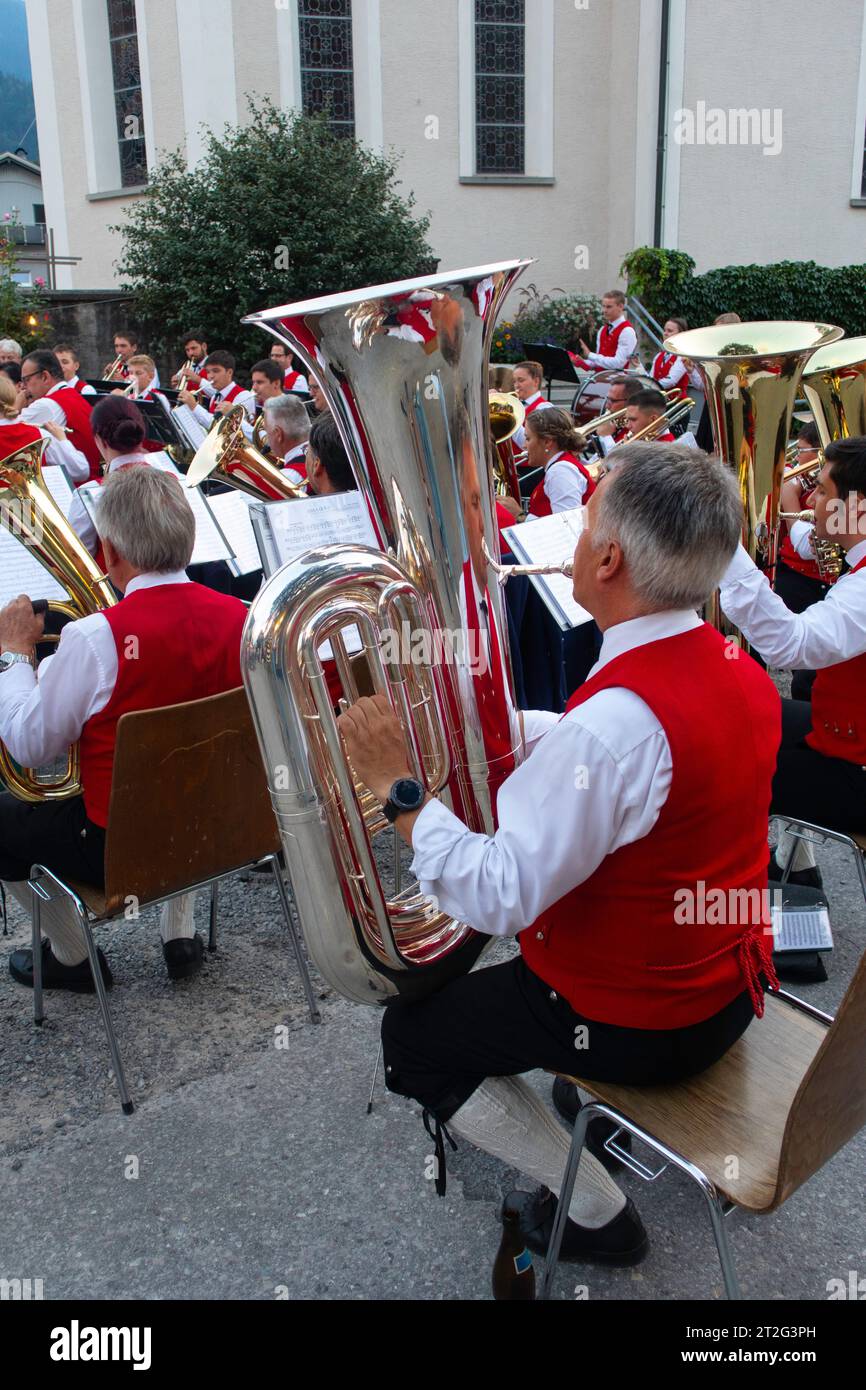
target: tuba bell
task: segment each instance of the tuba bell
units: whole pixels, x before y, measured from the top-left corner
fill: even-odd
[[[474,831],[493,833],[497,790],[520,757],[521,741],[513,700],[502,586],[488,582],[487,553],[497,551],[486,370],[492,330],[503,299],[527,263],[518,261],[384,285],[265,311],[244,321],[270,331],[311,369],[322,384],[378,537],[378,549],[357,545],[323,546],[286,565],[267,582],[251,606],[242,641],[241,664],[307,947],[324,977],[345,997],[367,1003],[423,995],[471,967],[489,940],[413,885],[390,895],[378,873],[374,840],[384,821],[377,801],[360,791],[346,758],[325,681],[321,647],[328,640],[347,700],[357,698],[344,637],[347,627],[358,629],[375,689],[385,694],[403,725],[415,775]]]
[[[818,350],[811,358],[803,375],[803,387],[817,426],[823,447],[835,440],[866,434],[866,336],[838,341]]]
[[[48,440],[37,439],[0,458],[0,524],[25,544],[48,572],[70,595],[70,602],[49,601],[48,610],[66,621],[83,617],[116,604],[114,590],[56,504],[43,479],[40,462]],[[66,799],[80,793],[78,744],[69,747],[65,770],[58,776],[42,775],[40,770],[23,768],[13,760],[4,745],[0,744],[0,776],[14,796],[29,802]]]
[[[525,419],[525,408],[516,393],[490,389],[488,395],[488,414],[490,430],[494,446],[495,485],[497,496],[510,496],[517,501],[521,501],[520,485],[511,441],[513,436],[523,424]]]
[[[191,463],[185,478],[185,486],[192,488],[209,478],[226,483],[258,501],[266,501],[297,499],[306,496],[305,488],[292,483],[273,461],[267,458],[246,437],[243,431],[244,407],[235,406],[212,425]]]
[[[743,543],[753,561],[760,558],[771,570],[775,563],[780,494],[794,405],[807,362],[817,350],[840,339],[843,329],[822,323],[770,321],[717,325],[676,334],[664,343],[665,350],[694,361],[702,379],[709,409],[716,452],[735,470],[744,511]],[[716,600],[713,618],[719,628],[723,625]]]

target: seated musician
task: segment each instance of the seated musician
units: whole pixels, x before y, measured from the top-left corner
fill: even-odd
[[[168,413],[170,407],[167,399],[163,393],[157,389],[158,379],[156,364],[150,356],[143,354],[136,354],[128,359],[127,365],[129,376],[129,384],[127,388],[117,388],[110,394],[121,395],[129,393],[133,400],[158,401]]]
[[[17,341],[10,338],[0,339],[0,366],[11,363],[20,365],[22,360],[22,347]]]
[[[623,371],[629,367],[637,350],[637,339],[636,334],[625,313],[625,296],[622,291],[612,290],[603,295],[601,304],[603,323],[597,334],[596,350],[592,351],[583,339],[579,340],[583,357],[570,352],[571,359],[575,366],[591,372],[606,370]]]
[[[306,377],[301,373],[295,370],[293,366],[293,356],[284,344],[275,341],[270,350],[270,358],[281,368],[283,383],[283,390],[288,393],[309,393],[309,385]]]
[[[783,519],[780,525],[780,541],[773,587],[791,611],[799,613],[825,597],[835,578],[819,569],[812,543],[812,526]],[[783,483],[780,495],[780,512],[791,513],[812,508],[815,488],[811,473]],[[816,473],[821,469],[818,460],[821,439],[814,421],[807,421],[797,437],[797,465],[815,463]],[[791,699],[809,700],[815,677],[814,671],[799,670],[792,672]]]
[[[800,612],[792,612],[741,547],[724,576],[720,593],[723,610],[769,666],[817,671],[810,702],[784,699],[782,743],[774,780],[771,810],[846,833],[866,831],[866,530],[866,437],[853,437],[828,444],[814,495],[816,536],[838,543],[846,553],[848,569],[822,599]],[[774,878],[791,863],[791,881],[808,886],[822,886],[811,847],[786,835],[770,871]],[[792,540],[800,527],[809,530],[807,522],[792,527]]]
[[[34,863],[42,863],[59,876],[101,887],[104,883],[104,854],[117,723],[122,713],[204,698],[240,686],[239,650],[246,609],[241,602],[190,582],[184,573],[192,552],[195,530],[192,512],[176,477],[155,468],[130,468],[106,480],[99,511],[99,528],[109,579],[124,596],[118,605],[66,625],[55,653],[33,671],[34,649],[42,634],[43,618],[33,614],[30,598],[22,595],[0,611],[0,737],[13,757],[26,766],[38,766],[63,754],[69,744],[80,740],[82,796],[59,801],[21,802],[7,792],[0,793],[0,876],[27,907],[26,881]],[[43,920],[43,979],[45,987],[89,992],[93,985],[84,939],[73,912],[56,911]],[[188,894],[163,906],[161,929],[166,966],[172,979],[194,974],[202,961],[202,941],[193,928],[193,895]],[[15,950],[10,957],[10,973],[19,983],[33,987],[32,951]],[[98,956],[106,983],[112,982],[109,967],[101,949]]]
[[[314,417],[330,413],[330,405],[317,379],[311,375],[308,388],[311,399],[312,408]]]
[[[171,468],[171,459],[162,451],[148,451],[146,444],[146,422],[132,400],[111,393],[98,401],[91,417],[95,440],[104,463],[103,474],[100,480],[123,469],[138,465]],[[99,541],[97,532],[81,498],[77,494],[72,497],[68,515],[69,522],[92,555],[98,555]]]
[[[193,390],[178,391],[178,400],[189,408],[197,421],[207,430],[212,424],[216,415],[225,414],[236,405],[243,406],[247,416],[252,419],[255,408],[255,398],[252,393],[235,382],[236,358],[226,350],[216,350],[209,355],[205,371],[212,390],[204,404],[198,404]]]
[[[396,813],[397,829],[414,850],[413,873],[443,909],[492,937],[518,937],[522,954],[459,978],[420,1002],[394,1001],[385,1010],[382,1033],[388,1089],[418,1101],[436,1124],[440,1157],[442,1125],[551,1189],[546,1195],[519,1194],[522,1234],[530,1249],[545,1251],[571,1138],[519,1074],[540,1068],[623,1084],[667,1083],[699,1073],[721,1057],[763,1009],[764,981],[775,985],[766,939],[751,914],[766,882],[766,817],[779,737],[779,696],[767,674],[748,657],[731,663],[723,637],[696,616],[734,555],[742,525],[742,507],[734,479],[719,462],[678,445],[624,446],[621,465],[594,491],[573,560],[573,597],[592,613],[605,636],[599,662],[562,717],[524,713],[525,759],[499,790],[496,834],[473,833],[439,801],[417,787],[418,809]],[[583,1153],[563,1244],[563,1257],[629,1264],[641,1258],[648,1242],[639,1215],[590,1151]],[[338,721],[355,774],[386,803],[398,779],[412,778],[401,727],[380,696],[354,704]],[[700,885],[759,892],[727,896],[736,906],[725,924],[677,926],[683,888]],[[749,759],[730,759],[744,728],[750,729]],[[404,784],[402,804],[416,798]]]
[[[678,394],[671,399],[685,399],[688,394],[689,376],[689,369],[685,361],[674,353],[669,353],[662,348],[654,357],[651,367],[651,374],[659,390],[665,392],[676,390]],[[679,333],[687,331],[688,327],[687,320],[682,317],[671,317],[665,322],[662,332],[663,342]]]
[[[532,492],[527,515],[532,518],[548,516],[552,513],[580,507],[591,498],[595,485],[590,474],[578,455],[585,445],[584,437],[575,427],[571,416],[563,410],[553,408],[535,413],[526,422],[527,464],[530,469],[544,469],[543,476]]]
[[[96,395],[96,389],[79,376],[80,362],[77,349],[68,343],[61,343],[55,345],[53,350],[59,361],[67,384],[82,394],[88,396]]]
[[[54,420],[46,420],[42,427],[22,422],[18,404],[18,393],[12,381],[0,371],[0,426],[8,427],[0,431],[0,457],[7,458],[11,450],[21,448],[41,437],[48,441],[42,457],[43,466],[62,466],[72,481],[80,483],[87,480],[91,474],[88,460],[72,444],[64,429]]]
[[[317,496],[324,496],[356,490],[358,485],[333,415],[329,412],[312,422],[306,453],[306,475],[309,494]]]
[[[303,402],[297,398],[281,392],[264,402],[264,423],[271,451],[275,459],[283,460],[281,466],[287,474],[290,481],[296,484],[303,483],[307,477],[307,444],[310,434],[310,418]]]
[[[22,365],[21,387],[27,403],[21,412],[22,422],[42,426],[51,421],[68,430],[70,439],[75,448],[86,457],[90,466],[90,477],[97,477],[101,461],[90,424],[91,406],[86,398],[65,382],[62,366],[53,352],[43,349],[37,349],[27,355]]]
[[[513,370],[513,389],[524,406],[527,420],[535,411],[553,407],[552,403],[544,397],[541,387],[543,382],[543,368],[540,363],[528,360],[518,363]],[[512,441],[516,450],[522,451],[526,448],[525,422],[512,435]]]
[[[185,356],[185,364],[173,375],[171,383],[173,387],[177,387],[182,373],[186,376],[189,385],[194,389],[200,386],[204,379],[204,369],[208,356],[208,347],[206,339],[197,329],[186,334],[183,339],[182,346]],[[185,371],[187,364],[192,364],[189,372]]]
[[[115,333],[113,340],[115,359],[119,358],[120,362],[112,372],[112,378],[128,380],[130,375],[129,368],[129,359],[140,352],[139,336],[132,329],[123,329]],[[106,379],[110,379],[107,374],[114,364],[110,363],[106,365],[104,374]],[[157,377],[157,387],[159,382]]]
[[[255,418],[261,416],[268,400],[279,400],[283,395],[283,372],[279,364],[271,358],[265,358],[255,363],[251,370],[251,386],[255,401]],[[252,426],[244,423],[244,433],[252,439]]]
[[[616,411],[621,411],[638,395],[646,388],[639,377],[622,374],[612,378],[604,408],[604,414]],[[593,437],[597,442],[598,452],[604,457],[617,445],[626,441],[629,432],[624,416],[618,421],[608,421],[593,432]]]
[[[668,407],[668,402],[661,392],[651,388],[647,388],[632,396],[627,404],[626,423],[629,436],[633,436],[662,420]],[[656,434],[651,433],[647,442],[662,443],[672,443],[675,437],[667,427],[663,425],[658,427],[660,432]]]

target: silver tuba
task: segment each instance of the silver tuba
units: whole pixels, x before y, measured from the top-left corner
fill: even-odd
[[[265,311],[246,318],[284,342],[322,383],[378,537],[379,549],[358,545],[326,545],[286,565],[269,580],[251,606],[242,642],[242,669],[307,946],[321,973],[340,994],[363,1003],[424,995],[471,967],[489,940],[412,886],[388,898],[377,868],[375,838],[387,825],[378,802],[359,786],[347,762],[331,706],[321,648],[328,641],[347,701],[358,697],[345,632],[354,626],[360,636],[374,688],[384,693],[402,721],[416,776],[475,832],[493,833],[497,789],[520,758],[519,726],[513,702],[506,622],[500,584],[488,580],[487,554],[498,554],[488,413],[487,368],[492,331],[503,299],[529,261],[510,262],[379,286]]]

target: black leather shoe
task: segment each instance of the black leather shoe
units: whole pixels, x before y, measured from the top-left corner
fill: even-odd
[[[95,986],[88,958],[74,966],[65,965],[58,961],[52,952],[49,940],[45,937],[42,941],[42,980],[43,990],[62,989],[80,993],[95,993]],[[15,980],[29,988],[33,988],[33,954],[31,949],[20,949],[13,952],[9,960],[9,972]],[[106,989],[112,987],[113,979],[106,959],[101,949],[97,948],[97,955]]]
[[[823,881],[820,869],[816,865],[808,868],[790,873],[786,882],[795,885],[817,889],[823,889]],[[770,857],[768,869],[768,879],[772,882],[778,882],[782,880],[783,870],[779,865],[773,852]]]
[[[604,1147],[606,1140],[617,1131],[618,1126],[602,1117],[590,1121],[587,1131],[586,1146],[608,1171],[616,1171],[624,1165]],[[556,1110],[569,1126],[573,1127],[581,1106],[577,1086],[557,1076],[553,1084],[552,1098]],[[618,1145],[631,1152],[631,1135],[623,1132],[617,1141]]]
[[[640,1217],[631,1199],[627,1199],[625,1207],[612,1221],[597,1229],[588,1229],[567,1218],[560,1251],[560,1260],[568,1262],[587,1262],[623,1267],[636,1264],[643,1260],[649,1248],[648,1238]],[[534,1192],[514,1191],[506,1195],[502,1207],[518,1213],[520,1233],[530,1251],[544,1255],[548,1247],[558,1204],[550,1189],[542,1188]]]
[[[196,932],[192,938],[178,938],[163,944],[163,953],[168,974],[171,979],[180,979],[189,977],[197,973],[201,967],[203,958],[203,940]]]

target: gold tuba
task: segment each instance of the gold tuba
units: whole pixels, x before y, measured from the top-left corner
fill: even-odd
[[[470,968],[490,939],[453,916],[415,885],[390,893],[378,873],[374,841],[383,821],[378,802],[360,792],[347,762],[327,688],[320,647],[329,640],[346,699],[357,697],[346,649],[346,628],[358,628],[375,689],[384,693],[403,724],[413,772],[475,831],[493,833],[497,789],[520,757],[521,741],[513,704],[503,598],[485,559],[497,546],[486,367],[499,306],[528,262],[506,263],[385,285],[265,311],[244,321],[268,329],[316,373],[338,424],[380,545],[325,545],[286,565],[267,582],[251,606],[242,641],[241,664],[307,947],[324,977],[345,997],[367,1003],[424,994]],[[484,602],[488,616],[483,634],[477,613]]]
[[[743,544],[752,558],[763,557],[771,568],[774,563],[780,493],[793,410],[805,366],[816,350],[841,338],[843,330],[832,325],[804,322],[749,322],[713,326],[679,333],[665,342],[665,350],[695,361],[703,381],[717,454],[735,469],[744,510]]]
[[[843,339],[819,350],[812,356],[803,375],[803,388],[815,420],[823,447],[835,440],[866,434],[866,336],[850,339]]]
[[[42,477],[41,460],[47,441],[39,438],[0,459],[0,523],[27,546],[48,572],[70,595],[70,602],[50,601],[49,610],[69,620],[80,618],[112,605],[117,601],[112,588],[54,501]],[[23,768],[13,760],[4,745],[0,744],[0,777],[14,795],[27,802],[64,799],[80,793],[78,744],[69,748],[65,772],[58,777],[41,776],[39,770]]]
[[[306,495],[306,488],[292,483],[273,461],[267,458],[246,437],[242,428],[245,408],[236,405],[212,425],[189,467],[185,481],[186,487],[194,487],[210,478],[226,483],[259,501],[299,499]]]

